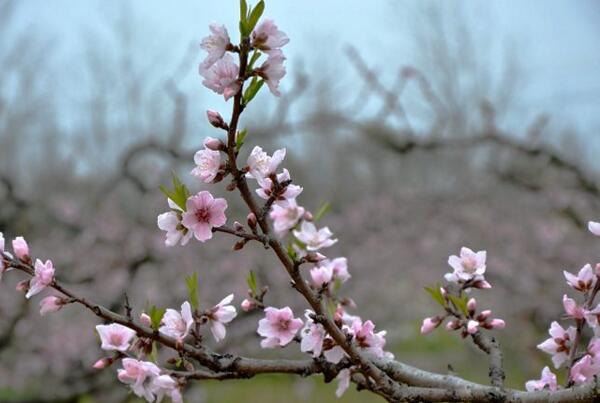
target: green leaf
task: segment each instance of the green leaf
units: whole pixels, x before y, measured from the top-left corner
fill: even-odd
[[[290,258],[290,259],[295,260],[297,255],[297,254],[294,248],[293,249],[293,244],[291,241],[287,246],[287,253]]]
[[[251,12],[247,22],[248,33],[252,32],[252,31],[256,25],[263,13],[265,8],[265,5],[263,0],[261,0],[255,7]]]
[[[249,62],[248,63],[247,70],[246,68],[247,73],[250,73],[252,71],[253,67],[256,62],[260,57],[262,54],[259,50],[255,49]]]
[[[244,22],[246,22],[247,18],[248,8],[246,0],[240,0],[240,20]]]
[[[452,295],[449,294],[448,297],[450,300],[456,307],[458,309],[466,316],[468,315],[467,308],[467,297],[459,297]]]
[[[254,272],[251,269],[246,279],[249,288],[252,292],[254,296],[258,294],[257,289],[257,283],[256,276]]]
[[[161,185],[160,188],[161,192],[166,195],[166,197],[170,199],[179,207],[184,211],[186,210],[186,200],[190,197],[190,193],[186,186],[182,183],[174,171],[172,181],[173,185],[173,189],[171,190]]]
[[[154,330],[158,330],[159,326],[160,328],[160,323],[167,309],[163,308],[159,308],[154,305],[152,305],[152,306],[149,310],[149,315],[151,319],[151,326]]]
[[[150,356],[151,361],[155,363],[159,362],[158,361],[158,348],[156,342],[153,341],[152,344],[152,348]]]
[[[244,105],[246,105],[250,103],[260,90],[264,84],[264,80],[262,79],[258,79],[254,77],[251,82],[250,84],[245,91],[243,95],[243,101]]]
[[[236,140],[236,152],[239,152],[241,149],[243,145],[248,132],[247,129],[243,129],[243,130],[237,133]]]
[[[323,216],[329,212],[331,208],[331,204],[328,202],[324,202],[318,210],[314,217],[314,222],[318,222]]]
[[[438,285],[435,286],[431,288],[429,287],[425,287],[425,291],[430,294],[431,297],[442,306],[445,307],[446,303]]]
[[[194,310],[198,309],[198,276],[196,272],[194,274],[185,278],[186,283],[188,290],[189,300]]]

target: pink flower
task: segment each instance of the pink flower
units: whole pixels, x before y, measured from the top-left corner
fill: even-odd
[[[285,33],[279,30],[276,24],[270,19],[264,19],[262,23],[258,25],[252,33],[252,45],[255,47],[268,53],[274,50],[282,47],[288,43],[289,39]]]
[[[588,224],[588,228],[591,233],[596,236],[599,236],[600,238],[600,222],[594,222],[590,221]]]
[[[351,372],[350,369],[346,368],[341,370],[338,374],[335,379],[338,381],[338,386],[336,390],[336,396],[339,398],[343,395],[350,385],[351,376]]]
[[[328,285],[332,282],[333,276],[333,271],[331,267],[325,266],[316,266],[310,270],[310,274],[313,287],[320,290],[323,286]]]
[[[323,261],[321,265],[331,266],[333,273],[333,278],[338,279],[343,283],[352,277],[351,276],[348,271],[347,264],[347,259],[344,257],[340,257],[332,260],[331,261],[327,260]]]
[[[40,303],[40,314],[43,316],[48,313],[58,312],[65,304],[67,302],[62,298],[54,296],[48,296],[43,299]]]
[[[256,304],[252,300],[248,299],[244,299],[241,304],[241,309],[246,312],[249,312],[256,308]]]
[[[594,379],[594,376],[600,373],[600,363],[596,362],[593,357],[589,355],[585,355],[585,356],[575,363],[571,369],[570,374],[571,380],[577,384],[585,383]]]
[[[210,323],[210,329],[213,336],[217,342],[225,338],[226,334],[226,329],[224,324],[231,322],[237,315],[236,308],[230,304],[235,296],[231,293],[211,309],[207,315]]]
[[[567,315],[577,319],[584,319],[586,312],[584,308],[578,305],[575,300],[567,297],[567,295],[563,295],[563,305]]]
[[[256,190],[257,195],[267,201],[271,196],[273,191],[273,181],[267,177],[257,179],[260,188]],[[290,184],[286,186],[284,191],[278,195],[276,201],[283,201],[291,199],[295,199],[303,190],[303,188],[297,185]],[[290,175],[288,169],[283,169],[283,172],[277,175],[277,180],[280,184],[290,180]]]
[[[97,325],[96,328],[101,340],[101,349],[108,351],[116,351],[125,352],[130,348],[131,341],[136,334],[135,331],[125,326],[115,323],[108,325]]]
[[[306,221],[304,221],[301,226],[301,231],[294,230],[293,232],[295,237],[305,244],[308,251],[314,251],[331,246],[337,242],[337,239],[331,239],[333,233],[326,227],[317,230],[314,224]]]
[[[549,330],[550,338],[538,345],[537,348],[547,353],[552,355],[552,360],[555,368],[559,368],[568,359],[571,347],[576,334],[576,329],[571,326],[566,330],[559,325],[556,321],[553,321]]]
[[[7,264],[5,264],[4,258],[3,254],[8,254],[5,250],[5,240],[2,232],[0,232],[0,280],[2,280],[3,273],[10,270],[10,269]]]
[[[182,222],[184,226],[194,233],[194,235],[199,241],[204,242],[212,238],[212,228],[223,226],[226,222],[226,217],[224,212],[227,208],[227,203],[225,199],[221,198],[214,198],[210,192],[206,191],[201,191],[196,195],[189,198],[186,203],[186,211],[183,215]]]
[[[577,291],[586,292],[594,288],[597,278],[591,265],[587,263],[578,273],[578,275],[576,276],[569,272],[563,271],[565,277],[567,281],[567,284]]]
[[[186,301],[181,306],[181,313],[173,309],[167,309],[162,319],[162,325],[159,329],[160,332],[168,336],[179,340],[183,340],[188,335],[191,328],[194,323],[190,303]]]
[[[218,94],[223,94],[226,101],[233,96],[237,94],[241,86],[238,80],[239,67],[234,63],[233,59],[229,54],[225,54],[222,58],[215,62],[210,68],[206,69],[201,68],[200,73],[204,78],[203,85],[212,90]]]
[[[346,355],[346,354],[342,347],[341,347],[337,345],[333,347],[324,351],[323,354],[326,360],[327,361],[334,364],[338,364]]]
[[[537,380],[531,380],[525,383],[526,390],[530,392],[543,390],[547,388],[548,390],[553,391],[557,391],[557,379],[555,374],[551,372],[547,366],[542,369],[541,379]]]
[[[280,96],[280,93],[278,89],[280,81],[286,74],[286,70],[284,64],[286,58],[280,50],[274,50],[269,53],[269,55],[267,59],[256,72],[264,79],[272,94],[276,96]]]
[[[122,361],[123,369],[118,369],[118,379],[122,382],[130,385],[133,392],[139,397],[143,397],[149,402],[154,401],[153,384],[153,380],[160,375],[160,369],[154,364],[150,362],[140,361],[130,358],[124,358]]]
[[[19,236],[20,237],[16,237],[12,242],[12,245],[15,256],[19,259],[23,261],[24,261],[28,260],[29,256],[29,248],[27,243],[23,237]]]
[[[363,323],[359,318],[352,323],[352,331],[354,335],[354,339],[358,346],[365,351],[369,352],[379,358],[383,358],[385,354],[383,348],[386,342],[385,337],[387,331],[382,331],[374,333],[375,326],[369,319]]]
[[[29,290],[26,295],[27,300],[28,299],[42,291],[42,290],[53,283],[55,270],[53,264],[51,260],[48,260],[44,263],[38,259],[36,259],[34,267],[34,275],[29,284]]]
[[[423,335],[427,334],[431,332],[437,328],[441,323],[441,322],[440,318],[436,316],[437,317],[426,317],[423,321],[420,331]]]
[[[323,348],[323,343],[326,337],[326,331],[322,325],[313,321],[312,316],[314,312],[310,310],[306,310],[305,315],[307,321],[301,332],[301,352],[308,352],[312,351],[315,358],[321,355]]]
[[[600,304],[599,304],[593,309],[585,311],[584,315],[588,325],[592,328],[593,328],[595,332],[598,332],[598,328],[600,317]]]
[[[249,170],[247,177],[257,179],[265,178],[272,174],[274,174],[286,155],[286,149],[284,148],[275,151],[272,157],[267,154],[261,147],[255,146],[251,152],[247,160],[247,163]]]
[[[169,247],[175,246],[179,243],[182,245],[186,245],[194,234],[182,225],[182,216],[183,212],[171,199],[167,199],[169,206],[173,210],[160,214],[157,218],[157,226],[162,230],[167,232],[166,236],[165,245]]]
[[[481,251],[475,252],[466,247],[462,247],[460,253],[460,257],[455,255],[450,256],[447,263],[454,269],[454,273],[448,273],[444,276],[448,282],[453,282],[457,283],[462,282],[466,282],[472,280],[483,280],[483,275],[486,269],[486,251]]]
[[[280,309],[268,307],[265,310],[266,317],[259,321],[259,325],[257,330],[258,334],[264,338],[261,342],[261,347],[266,348],[273,348],[277,346],[283,347],[291,342],[294,338],[299,329],[303,326],[303,321],[298,318],[294,318],[292,310],[288,307]]]
[[[171,376],[167,375],[161,375],[153,378],[150,388],[152,393],[156,395],[156,402],[161,402],[165,395],[169,397],[173,403],[182,403],[183,401],[182,396],[177,383]]]
[[[209,69],[213,64],[224,56],[230,44],[230,39],[227,30],[224,25],[211,24],[209,28],[212,34],[204,38],[201,43],[200,47],[209,53],[201,65],[201,69]]]
[[[196,167],[191,171],[191,175],[201,180],[205,183],[210,183],[214,180],[218,173],[220,168],[221,160],[220,152],[206,148],[196,152],[194,156],[194,160]],[[207,141],[215,140],[209,137],[205,141],[205,148]]]
[[[305,211],[303,207],[297,205],[296,201],[293,198],[283,203],[280,203],[273,205],[269,216],[273,221],[273,226],[275,231],[278,236],[282,237],[290,230],[295,227],[298,222],[302,217]]]

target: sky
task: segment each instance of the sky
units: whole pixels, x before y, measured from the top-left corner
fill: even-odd
[[[591,138],[600,137],[600,9],[600,2],[593,0],[480,0],[448,1],[439,0],[433,4],[445,3],[446,13],[460,10],[475,38],[499,45],[491,59],[501,60],[507,44],[515,51],[525,68],[527,84],[519,95],[525,108],[533,114],[546,111],[558,125],[577,127]],[[132,10],[131,26],[142,36],[145,48],[136,57],[146,55],[151,62],[170,64],[168,68],[173,68],[177,54],[183,55],[186,49],[207,34],[207,24],[216,21],[235,28],[239,1],[197,0],[162,1],[154,0],[55,0],[51,1],[23,0],[15,24],[16,28],[36,31],[53,39],[53,60],[68,71],[82,59],[84,45],[89,47],[89,32],[109,36],[111,22],[120,16],[125,8]],[[286,49],[290,72],[300,60],[317,60],[321,57],[328,68],[341,69],[348,65],[337,56],[349,43],[357,48],[368,62],[384,73],[395,71],[399,64],[412,62],[415,58],[414,31],[421,24],[423,1],[393,0],[272,0],[267,2],[266,16],[273,18],[292,40]],[[63,90],[75,95],[65,98],[65,109],[69,110],[69,102],[77,102],[78,85],[70,85],[67,80]],[[163,59],[160,55],[165,48],[169,50]]]

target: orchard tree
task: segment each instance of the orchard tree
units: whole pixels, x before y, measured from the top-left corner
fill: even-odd
[[[207,55],[199,69],[205,86],[233,104],[228,122],[218,112],[207,110],[207,119],[223,136],[205,137],[203,148],[196,152],[191,177],[208,185],[228,181],[225,189],[240,196],[248,210],[246,218],[235,221],[227,217],[228,201],[205,190],[193,195],[176,175],[171,188],[162,187],[169,210],[157,217],[158,228],[166,232],[166,247],[181,247],[198,242],[206,244],[216,235],[236,238],[233,250],[240,250],[249,242],[261,244],[267,253],[274,253],[282,268],[289,276],[292,292],[300,293],[307,305],[304,313],[293,312],[289,306],[270,306],[268,288],[259,285],[253,271],[247,275],[248,295],[239,304],[231,293],[213,306],[199,306],[197,275],[185,278],[189,293],[179,309],[150,306],[135,314],[127,299],[123,316],[71,291],[61,283],[51,260],[34,259],[24,238],[16,237],[12,242],[12,254],[5,249],[5,237],[0,233],[0,275],[13,270],[29,276],[16,287],[28,300],[49,289],[54,292],[39,301],[41,315],[56,313],[69,304],[79,304],[105,322],[96,326],[104,355],[91,365],[100,371],[115,367],[118,379],[150,403],[168,397],[174,402],[181,402],[186,385],[195,381],[251,378],[260,374],[279,373],[303,376],[323,375],[325,382],[338,381],[337,396],[341,396],[351,384],[391,401],[548,402],[598,401],[600,397],[600,305],[594,306],[600,286],[600,265],[586,265],[576,274],[564,271],[566,281],[578,297],[563,296],[565,316],[549,325],[550,338],[536,346],[550,355],[554,369],[565,371],[566,384],[560,385],[549,366],[542,369],[540,379],[526,382],[524,391],[505,388],[502,349],[491,333],[506,326],[505,321],[478,306],[475,292],[491,292],[492,286],[486,279],[486,251],[474,251],[465,247],[447,261],[452,270],[444,276],[446,283],[425,288],[440,308],[439,314],[424,319],[420,333],[427,334],[441,326],[471,341],[489,356],[490,385],[477,384],[454,375],[436,374],[404,364],[386,350],[386,331],[377,329],[371,320],[356,315],[354,301],[343,293],[343,285],[351,278],[346,257],[326,256],[327,249],[338,241],[328,227],[319,225],[327,206],[313,213],[298,202],[304,188],[293,183],[289,170],[282,167],[286,154],[285,147],[270,154],[257,145],[247,152],[248,132],[240,127],[240,118],[265,84],[273,95],[280,96],[279,85],[286,72],[283,48],[290,40],[271,19],[262,18],[265,6],[263,0],[253,7],[240,0],[239,44],[233,44],[225,25],[210,25],[211,34],[200,42]],[[227,338],[227,325],[238,317],[256,309],[265,313],[256,325],[262,349],[298,348],[307,357],[301,360],[252,358],[211,351],[203,340],[211,336],[217,343]],[[600,237],[600,223],[589,222],[590,233]]]

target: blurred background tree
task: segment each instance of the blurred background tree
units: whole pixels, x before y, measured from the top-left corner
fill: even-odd
[[[488,250],[490,281],[496,286],[489,303],[509,325],[499,336],[507,351],[508,385],[520,388],[547,360],[534,348],[561,307],[551,302],[562,296],[561,270],[582,267],[582,256],[594,256],[593,241],[582,230],[582,222],[600,217],[597,162],[600,97],[598,27],[592,23],[600,11],[596,2],[472,2],[460,6],[440,1],[320,2],[313,0],[296,4],[285,2],[270,5],[272,16],[293,39],[283,97],[248,112],[249,143],[293,148],[288,166],[297,182],[304,186],[303,201],[331,202],[333,209],[326,221],[341,239],[334,251],[349,258],[353,279],[348,288],[362,312],[388,331],[391,350],[404,360],[432,370],[445,372],[447,364],[463,376],[483,381],[487,369],[471,360],[479,353],[443,331],[424,339],[418,336],[419,321],[431,306],[422,289],[447,271],[446,258],[463,245]],[[125,289],[139,311],[149,300],[159,305],[177,305],[185,294],[184,275],[200,272],[202,303],[214,304],[223,293],[218,284],[237,290],[238,302],[245,293],[244,274],[251,268],[272,288],[270,303],[276,305],[285,293],[286,280],[272,260],[252,245],[235,254],[222,238],[215,247],[166,250],[154,219],[166,207],[157,187],[167,182],[171,172],[188,169],[201,138],[213,132],[204,116],[205,108],[225,108],[221,100],[200,89],[198,41],[213,15],[226,21],[235,19],[236,6],[228,9],[220,1],[178,3],[177,10],[158,2],[47,2],[3,0],[0,6],[0,230],[9,236],[25,235],[35,249],[54,259],[63,279],[116,310],[122,306]],[[97,355],[93,319],[69,307],[51,320],[31,320],[38,310],[13,292],[0,293],[0,402],[132,401],[122,388],[107,388],[115,378],[90,369]],[[198,401],[275,401],[284,393],[293,401],[324,401],[334,395],[318,380],[275,377],[246,382],[195,385],[191,397]],[[236,319],[225,349],[258,352],[255,314]],[[344,397],[350,401],[366,401],[356,392]]]

